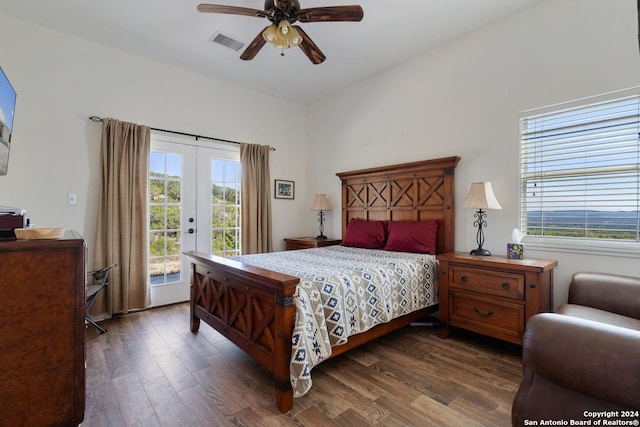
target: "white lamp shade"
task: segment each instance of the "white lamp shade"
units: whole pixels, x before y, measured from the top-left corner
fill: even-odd
[[[325,194],[316,194],[313,204],[310,210],[315,211],[323,211],[330,210],[332,209]]]
[[[472,184],[468,194],[462,205],[463,208],[490,209],[503,209],[496,198],[492,188],[491,182],[477,182]]]

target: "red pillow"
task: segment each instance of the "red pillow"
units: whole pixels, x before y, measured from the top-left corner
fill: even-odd
[[[390,221],[387,225],[387,241],[384,250],[418,253],[427,253],[432,255],[436,255],[436,242],[438,222],[434,220],[426,221]]]
[[[385,243],[385,235],[386,233],[384,221],[365,221],[354,218],[349,223],[342,244],[344,246],[356,247],[370,249],[378,249],[383,247]]]

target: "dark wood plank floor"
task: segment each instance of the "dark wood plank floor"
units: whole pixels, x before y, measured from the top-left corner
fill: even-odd
[[[317,366],[313,372],[313,388],[305,396],[295,399],[293,410],[282,415],[275,406],[272,380],[268,373],[223,337],[203,323],[198,334],[189,332],[189,307],[184,303],[135,313],[101,322],[109,331],[101,336],[90,325],[87,331],[87,389],[86,412],[82,427],[113,426],[395,426],[509,426],[511,403],[521,378],[521,349],[517,346],[457,330],[447,340],[438,339],[436,327],[407,327]]]

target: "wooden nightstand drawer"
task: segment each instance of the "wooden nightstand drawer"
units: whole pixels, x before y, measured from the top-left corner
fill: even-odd
[[[486,333],[490,331],[495,336],[505,335],[520,338],[524,331],[524,305],[515,303],[511,303],[460,292],[452,292],[450,295],[450,311],[451,321],[467,329],[473,330],[477,332]]]
[[[440,263],[439,313],[440,327],[439,336],[446,339],[452,327],[460,327],[522,345],[522,337],[526,323],[536,313],[552,311],[553,279],[553,270],[558,262],[553,260],[529,259],[519,260],[507,259],[501,256],[477,256],[459,252],[439,254],[438,259]]]
[[[312,237],[300,237],[298,238],[284,238],[285,242],[286,250],[291,250],[306,249],[338,245],[341,243],[341,239],[319,239]]]
[[[523,274],[515,274],[474,268],[456,267],[451,267],[451,280],[450,287],[469,290],[523,300],[524,298],[524,284],[525,280]]]

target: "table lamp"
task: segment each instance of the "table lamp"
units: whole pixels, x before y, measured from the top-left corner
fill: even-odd
[[[463,208],[473,208],[478,209],[474,215],[476,219],[473,224],[478,228],[476,236],[476,241],[479,247],[470,252],[471,255],[486,256],[490,256],[491,252],[483,248],[484,238],[483,227],[486,227],[487,224],[485,220],[486,214],[482,209],[502,209],[495,196],[490,182],[473,182],[465,200],[462,205]]]
[[[322,241],[328,238],[323,234],[324,230],[324,218],[325,216],[324,211],[331,210],[331,206],[327,199],[326,194],[316,194],[313,204],[311,208],[312,211],[318,211],[318,218],[320,235],[315,238]]]

